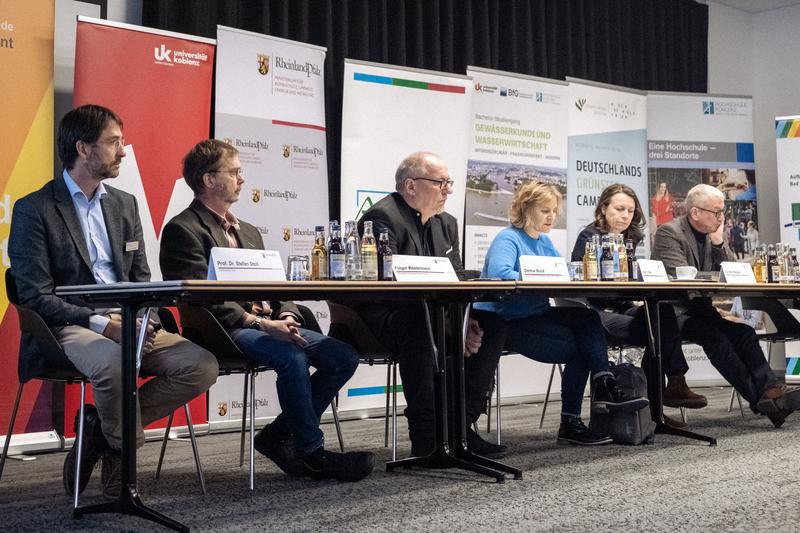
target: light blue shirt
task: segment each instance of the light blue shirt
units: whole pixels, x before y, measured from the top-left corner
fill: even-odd
[[[558,257],[560,255],[546,234],[541,233],[538,239],[532,237],[523,230],[512,226],[504,229],[496,235],[486,255],[481,277],[520,280],[520,270],[519,257],[525,255]],[[483,302],[474,304],[475,308],[494,312],[507,320],[539,315],[550,307],[549,300],[543,297],[526,295],[513,295],[502,301],[496,302]]]
[[[98,284],[114,283],[119,281],[114,265],[111,247],[100,201],[107,193],[102,182],[98,187],[90,200],[71,177],[68,172],[64,169],[63,176],[77,214],[86,243],[92,268],[92,274]],[[108,323],[109,318],[101,315],[90,315],[90,328],[97,333],[102,333]]]

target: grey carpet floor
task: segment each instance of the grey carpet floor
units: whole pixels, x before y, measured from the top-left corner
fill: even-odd
[[[463,471],[414,469],[388,473],[382,467],[390,452],[383,447],[383,419],[343,421],[343,430],[350,449],[368,449],[376,452],[381,465],[365,480],[356,484],[289,479],[264,457],[256,458],[256,491],[247,489],[247,469],[238,467],[238,433],[209,435],[199,439],[209,495],[200,496],[189,444],[171,442],[160,482],[152,479],[160,445],[148,442],[139,455],[139,487],[146,504],[190,526],[193,531],[575,531],[610,532],[633,531],[800,531],[800,414],[792,415],[782,429],[773,429],[766,418],[726,411],[730,389],[700,389],[709,396],[709,408],[691,412],[690,428],[718,437],[718,446],[657,434],[655,444],[640,446],[567,447],[556,445],[559,404],[550,406],[543,430],[537,429],[542,404],[508,406],[503,409],[503,434],[510,451],[505,461],[524,470],[524,480],[499,483]],[[0,529],[7,531],[151,531],[159,528],[140,519],[115,515],[92,515],[76,521],[71,518],[71,502],[64,494],[60,473],[65,453],[51,453],[28,462],[9,461],[0,486]],[[82,499],[84,503],[101,501],[98,469]],[[399,453],[406,456],[409,446],[402,420]],[[332,424],[324,426],[330,447],[336,442]]]

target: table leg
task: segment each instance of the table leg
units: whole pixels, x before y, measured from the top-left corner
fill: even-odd
[[[72,512],[75,519],[87,514],[108,513],[126,514],[141,517],[177,531],[188,532],[188,527],[172,519],[145,506],[140,499],[136,484],[136,408],[138,394],[136,364],[136,315],[140,306],[136,304],[126,304],[122,309],[122,414],[121,487],[119,500],[77,508]]]
[[[663,374],[661,362],[660,344],[660,302],[648,298],[644,299],[646,322],[651,359],[649,367],[649,373],[647,377],[649,398],[652,418],[656,425],[655,432],[661,434],[668,434],[707,442],[712,446],[716,445],[716,438],[690,431],[669,426],[664,422],[663,409]],[[654,320],[651,320],[651,308],[654,314]]]

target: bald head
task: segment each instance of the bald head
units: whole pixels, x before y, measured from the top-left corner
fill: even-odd
[[[432,152],[419,151],[408,155],[399,165],[396,171],[395,177],[396,183],[396,190],[402,193],[407,179],[425,177],[434,169],[444,165],[440,157]]]
[[[439,156],[430,152],[415,152],[405,158],[400,164],[396,172],[396,189],[408,205],[420,213],[422,224],[426,223],[429,218],[443,211],[447,198],[452,192],[453,183],[449,176],[447,167]]]

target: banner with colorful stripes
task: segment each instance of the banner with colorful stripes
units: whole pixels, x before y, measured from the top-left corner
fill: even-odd
[[[781,227],[781,241],[790,243],[797,248],[800,243],[800,116],[775,117],[776,153],[779,209]]]
[[[2,98],[0,102],[0,190],[0,240],[2,244],[2,272],[10,266],[7,250],[13,204],[19,198],[37,189],[53,177],[53,135],[54,103],[53,84],[54,0],[27,2],[0,0],[0,70],[3,74]],[[6,293],[4,276],[0,276],[0,340],[0,431],[5,432],[12,409],[18,382],[17,376],[19,333],[17,314],[10,306]],[[52,387],[33,380],[25,388],[15,426],[15,434],[46,431],[59,425],[54,416]]]

